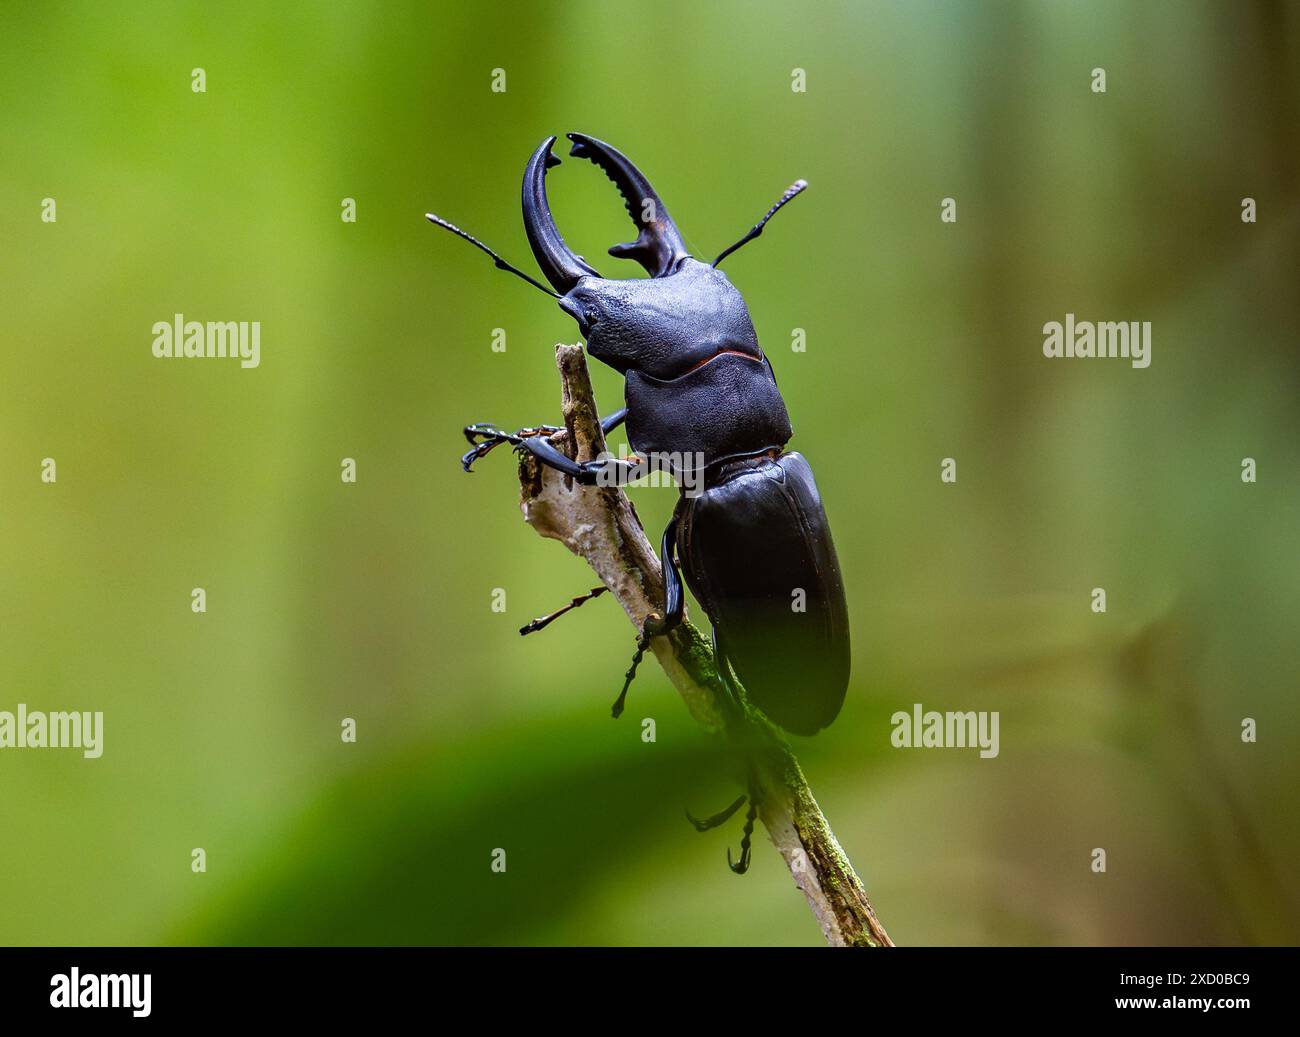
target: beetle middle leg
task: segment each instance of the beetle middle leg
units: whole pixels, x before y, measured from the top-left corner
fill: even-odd
[[[526,635],[543,629],[559,617],[608,591],[608,587],[601,585],[584,594],[574,597],[569,604],[544,616],[534,619],[520,629],[520,635]]]
[[[620,693],[612,708],[612,716],[617,719],[624,710],[626,696],[641,661],[653,637],[665,635],[681,623],[684,615],[684,597],[682,579],[675,557],[677,518],[675,513],[664,532],[661,542],[662,569],[665,588],[665,610],[663,616],[653,613],[647,618],[637,641],[637,647]]]
[[[731,711],[734,717],[743,717],[744,708],[730,660],[723,637],[715,623],[711,628],[716,667],[728,697],[720,703],[724,708]]]

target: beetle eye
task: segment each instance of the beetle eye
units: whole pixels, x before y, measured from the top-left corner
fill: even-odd
[[[598,316],[598,308],[594,305],[588,304],[583,311],[585,321],[589,326],[595,323]]]

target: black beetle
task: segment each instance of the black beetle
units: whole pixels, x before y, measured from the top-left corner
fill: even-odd
[[[481,242],[431,213],[428,219],[473,243],[503,268],[553,296],[575,318],[590,355],[625,374],[625,408],[601,422],[607,432],[624,422],[631,449],[681,477],[696,477],[704,487],[697,496],[682,494],[661,543],[666,595],[664,613],[647,621],[613,715],[620,714],[628,686],[649,640],[680,623],[683,611],[682,574],[712,623],[719,670],[730,685],[737,677],[749,701],[787,731],[809,736],[834,721],[843,703],[850,669],[850,636],[843,582],[824,509],[811,469],[801,454],[784,451],[793,431],[769,361],[759,345],[745,301],[718,266],[724,258],[760,234],[773,215],[807,186],[797,180],[751,230],[709,265],[692,258],[664,204],[640,171],[615,148],[583,134],[570,133],[571,155],[594,161],[616,185],[639,232],[636,241],[610,248],[610,255],[638,260],[649,279],[606,280],[566,245],[551,216],[544,178],[559,161],[552,153],[554,136],[541,143],[527,163],[522,186],[523,220],[532,251],[552,291],[506,262]],[[508,432],[491,425],[473,425],[464,430],[473,448],[461,459],[465,469],[495,446],[507,442],[585,484],[613,481],[630,466],[614,458],[577,463],[558,451],[546,438],[553,425]],[[604,590],[600,588],[522,629],[529,633]],[[709,827],[733,813],[745,797],[699,827]],[[752,807],[741,864],[747,862]]]

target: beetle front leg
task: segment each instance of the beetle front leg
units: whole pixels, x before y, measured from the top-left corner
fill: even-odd
[[[543,464],[576,480],[579,484],[589,486],[603,485],[610,486],[622,486],[640,474],[636,466],[627,460],[610,457],[578,462],[570,458],[553,445],[547,438],[537,436],[523,439],[515,444],[517,448],[529,452]]]
[[[507,432],[490,423],[476,423],[464,427],[463,432],[472,449],[462,456],[461,463],[465,472],[470,473],[475,462],[503,443],[509,443],[517,449],[524,447],[525,441],[532,439],[546,439],[559,432],[563,431],[563,427],[546,424],[523,428],[513,433]],[[623,408],[601,420],[602,433],[606,435],[618,428],[626,420],[627,409]],[[549,464],[549,458],[539,456],[539,460]]]
[[[464,428],[463,432],[472,449],[462,456],[461,463],[465,472],[470,473],[475,462],[503,443],[509,443],[516,447],[520,446],[525,439],[537,436],[548,436],[563,430],[559,426],[545,425],[521,429],[514,433],[507,432],[490,423],[475,423]]]

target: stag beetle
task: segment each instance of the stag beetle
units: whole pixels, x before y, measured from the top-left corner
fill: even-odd
[[[703,492],[680,496],[661,545],[666,598],[663,613],[647,619],[612,715],[620,715],[629,685],[652,637],[667,633],[683,619],[683,577],[711,621],[718,666],[738,709],[737,679],[749,701],[779,726],[799,735],[812,735],[835,720],[843,702],[850,670],[849,626],[843,582],[822,502],[809,464],[799,453],[784,451],[793,431],[769,361],[761,348],[745,302],[718,264],[760,234],[769,220],[808,185],[797,180],[750,231],[708,265],[691,256],[665,205],[640,171],[618,150],[585,134],[570,133],[571,155],[594,162],[617,187],[639,232],[635,241],[609,248],[611,256],[637,260],[649,279],[607,280],[565,244],[551,214],[546,188],[547,171],[561,162],[552,153],[555,136],[542,141],[527,163],[522,184],[523,223],[536,261],[553,291],[508,263],[482,242],[432,213],[426,218],[484,251],[497,265],[552,296],[575,319],[589,354],[625,375],[625,407],[601,422],[606,434],[624,422],[630,447],[639,455],[664,458],[673,475],[699,477]],[[496,446],[506,442],[584,484],[618,481],[630,463],[613,457],[575,463],[548,441],[555,425],[508,431],[480,423],[464,429],[471,448],[461,460],[465,470]],[[529,634],[603,591],[603,586],[523,628]],[[739,872],[745,870],[756,808],[752,783]],[[745,801],[744,795],[719,815],[694,823],[701,830],[723,823]]]

